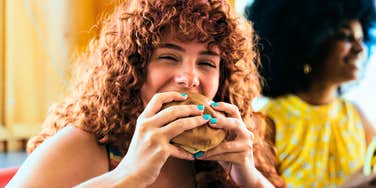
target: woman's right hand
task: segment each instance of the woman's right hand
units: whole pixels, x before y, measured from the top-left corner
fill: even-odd
[[[187,160],[192,160],[194,159],[191,154],[169,143],[171,139],[185,131],[202,125],[208,122],[210,120],[205,120],[202,116],[203,110],[200,110],[197,105],[178,105],[169,107],[165,109],[161,110],[163,104],[175,101],[181,101],[186,99],[188,97],[176,92],[156,93],[147,105],[142,113],[137,120],[136,128],[127,153],[125,157],[114,171],[123,176],[132,177],[133,181],[132,185],[142,185],[136,187],[145,187],[153,183],[158,177],[162,167],[170,156]]]

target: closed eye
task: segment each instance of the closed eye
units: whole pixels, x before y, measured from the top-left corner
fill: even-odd
[[[199,65],[203,66],[207,66],[212,68],[216,68],[217,66],[214,62],[208,61],[201,61],[200,60]]]
[[[158,58],[158,59],[163,60],[179,61],[178,60],[178,58],[172,55],[160,55]]]

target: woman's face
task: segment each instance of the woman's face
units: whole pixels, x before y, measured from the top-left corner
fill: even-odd
[[[339,85],[345,82],[357,79],[358,71],[362,64],[365,60],[366,55],[364,50],[363,37],[363,32],[361,24],[358,20],[351,20],[346,24],[336,31],[333,38],[328,55],[323,65],[323,69],[320,71],[319,76],[323,79],[334,84]]]
[[[219,50],[216,46],[211,49],[207,49],[207,43],[190,42],[186,43],[168,38],[161,41],[160,45],[154,50],[150,61],[147,67],[146,81],[141,89],[141,93],[144,104],[148,102],[155,93],[170,91],[187,91],[200,93],[212,99],[215,95],[218,89],[220,72],[220,61]]]

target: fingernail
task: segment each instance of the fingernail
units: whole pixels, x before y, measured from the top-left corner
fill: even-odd
[[[203,119],[208,120],[212,117],[211,116],[210,114],[204,114],[203,117]]]
[[[204,154],[204,152],[200,151],[198,152],[194,154],[193,153],[193,158],[199,158],[203,156]]]
[[[218,107],[218,102],[214,102],[210,105],[214,107]]]
[[[197,107],[200,111],[203,111],[204,109],[204,105],[200,104],[198,104]]]
[[[210,121],[211,124],[216,124],[217,123],[217,119],[215,118],[211,118]]]
[[[181,96],[186,97],[188,95],[185,93],[181,93]]]

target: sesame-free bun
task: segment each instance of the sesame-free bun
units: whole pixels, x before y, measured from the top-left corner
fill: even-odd
[[[204,152],[208,150],[213,148],[219,144],[225,139],[226,133],[223,129],[217,129],[210,127],[208,123],[201,126],[188,130],[177,136],[172,139],[171,143],[193,154],[202,151]],[[215,112],[213,108],[210,105],[210,100],[206,98],[206,97],[198,93],[184,92],[188,95],[186,100],[182,101],[174,101],[164,105],[162,109],[175,105],[203,104],[205,108],[203,114],[209,114],[213,117],[219,116],[219,112]]]

